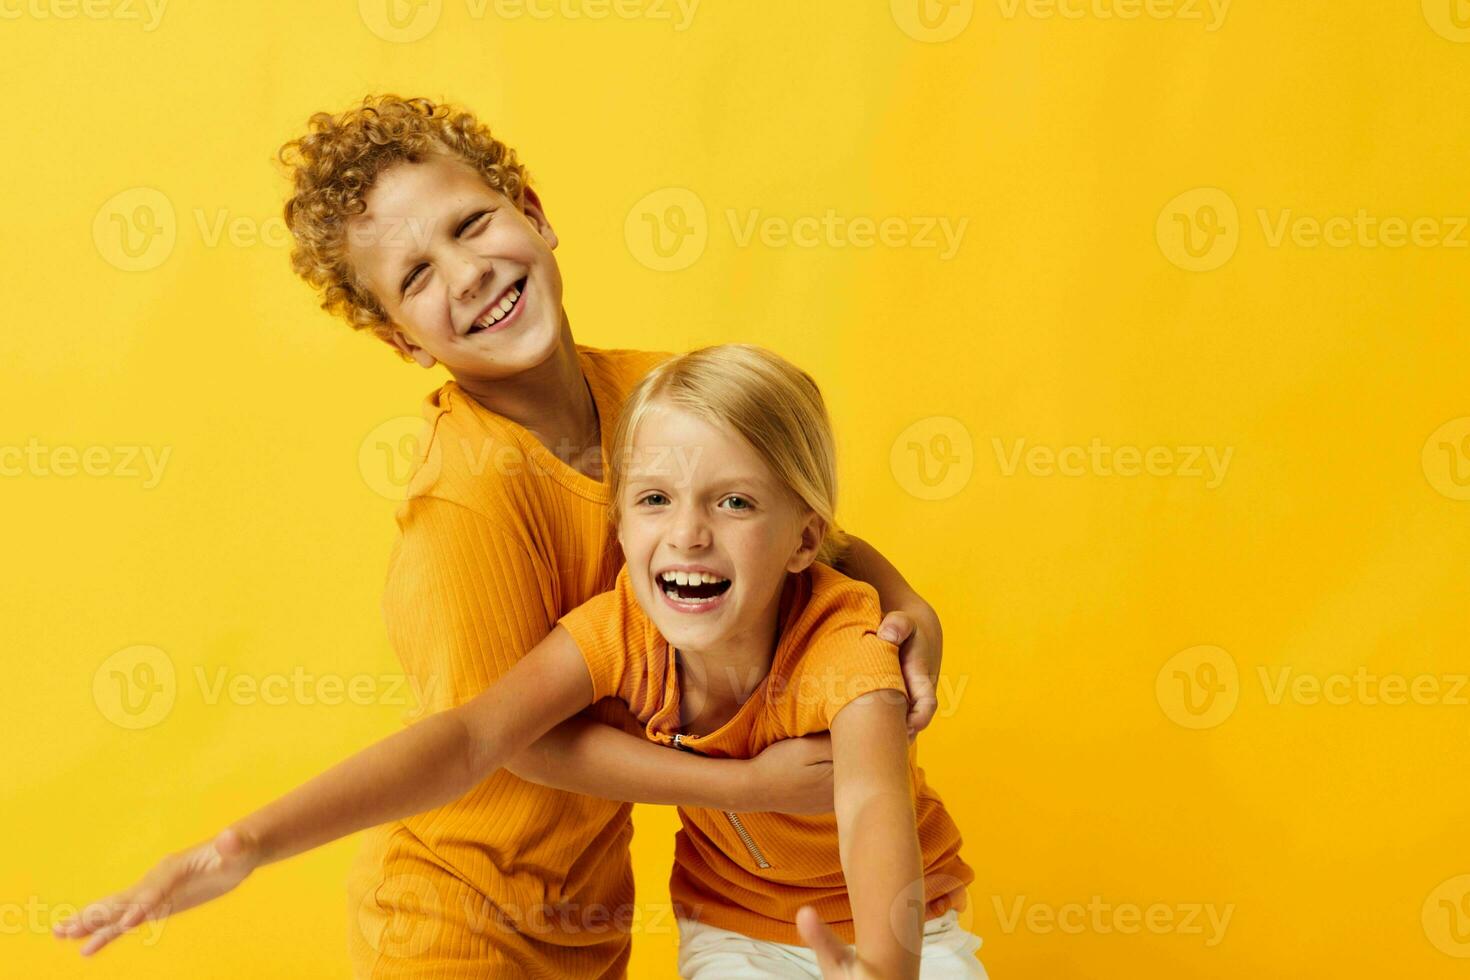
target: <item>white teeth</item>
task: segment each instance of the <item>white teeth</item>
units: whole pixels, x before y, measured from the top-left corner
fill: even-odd
[[[679,585],[702,584],[715,584],[726,581],[726,579],[707,573],[670,570],[660,574],[661,580],[674,582]]]
[[[474,323],[474,327],[484,327],[499,322],[515,305],[522,293],[515,287],[511,287],[509,291],[496,306]]]

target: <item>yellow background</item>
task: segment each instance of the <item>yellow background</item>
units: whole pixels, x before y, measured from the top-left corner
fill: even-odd
[[[824,386],[841,436],[844,524],[878,544],[940,610],[946,628],[946,714],[922,739],[922,762],[960,824],[977,876],[970,919],[993,977],[1464,976],[1470,969],[1465,738],[1470,533],[1465,230],[1470,11],[1461,0],[1236,0],[1221,23],[1202,1],[1160,1],[1128,20],[1107,0],[1041,5],[911,3],[699,4],[691,17],[649,0],[596,19],[595,0],[535,8],[405,3],[397,36],[382,3],[170,4],[152,30],[143,5],[99,0],[92,18],[58,0],[0,2],[7,126],[0,446],[169,449],[162,477],[62,475],[28,463],[0,479],[6,559],[0,569],[8,674],[0,699],[8,734],[0,824],[0,974],[21,977],[347,977],[345,875],[355,840],[265,869],[229,898],[117,943],[89,964],[45,932],[56,913],[130,882],[166,852],[193,842],[400,724],[378,604],[397,506],[358,451],[376,427],[409,414],[439,380],[327,317],[289,270],[279,217],[285,186],[271,156],[308,118],[381,90],[462,101],[521,151],[558,231],[570,321],[581,343],[666,350],[737,339],[770,345],[812,371]],[[1232,453],[1225,477],[1057,472],[1007,461],[1016,446],[1089,446],[1214,448]],[[663,903],[674,813],[640,807],[634,853],[648,928],[636,937],[632,976],[671,977],[674,941]],[[165,718],[128,731],[108,704],[109,656],[142,645],[162,652],[178,686]],[[364,704],[206,695],[203,677],[368,677],[381,695]],[[861,247],[832,232],[812,247],[777,244],[780,228],[830,211],[844,220],[902,218],[911,238]],[[1358,231],[1327,246],[1278,226],[1362,213],[1439,231],[1398,248]],[[685,267],[662,271],[637,231],[668,219],[705,240]],[[951,257],[913,237],[924,217],[967,223]],[[1174,923],[1127,933],[1122,906],[1166,909]],[[161,228],[154,253],[128,258],[117,229]],[[1231,914],[1222,936],[1183,921],[1191,903]],[[1281,677],[1326,683],[1347,704],[1313,703],[1310,687],[1280,689]],[[1424,675],[1439,687],[1396,705],[1389,685]],[[765,241],[737,234],[756,212],[778,220]],[[703,211],[669,212],[668,188],[688,190]]]

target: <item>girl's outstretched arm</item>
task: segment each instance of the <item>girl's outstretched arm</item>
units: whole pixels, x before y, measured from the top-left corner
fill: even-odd
[[[831,723],[834,757],[834,786],[841,861],[848,888],[856,936],[855,952],[844,944],[809,906],[798,911],[797,926],[808,945],[816,952],[826,980],[913,980],[919,976],[925,892],[905,734],[906,698],[896,690],[875,690],[856,699],[837,712]]]
[[[558,626],[495,684],[461,706],[428,717],[372,745],[231,826],[211,840],[165,858],[135,886],[87,906],[54,929],[59,938],[89,938],[81,953],[89,955],[140,923],[202,904],[232,889],[258,866],[281,860],[365,828],[433,809],[460,797],[546,731],[592,702],[593,688],[586,664],[568,631]]]

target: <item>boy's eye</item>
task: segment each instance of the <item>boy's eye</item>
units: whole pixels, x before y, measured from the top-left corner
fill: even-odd
[[[462,234],[477,224],[484,225],[479,220],[491,214],[490,210],[484,210],[473,215],[463,223],[457,230],[456,234]]]
[[[467,218],[456,230],[457,237],[470,230],[485,226],[489,222],[482,222],[480,219],[489,217],[493,212],[489,210],[482,210]],[[419,274],[427,269],[427,265],[419,265],[413,269],[401,284],[401,294],[406,296],[409,290],[423,277]]]
[[[421,278],[419,274],[427,268],[424,264],[414,268],[401,284],[401,292],[406,295],[410,288]]]

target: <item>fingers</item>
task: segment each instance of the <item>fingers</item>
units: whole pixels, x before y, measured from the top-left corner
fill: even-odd
[[[877,634],[880,638],[896,644],[901,644],[907,641],[914,632],[916,627],[915,621],[909,613],[899,610],[895,610],[886,614],[881,622]]]
[[[796,924],[803,941],[813,951],[824,978],[838,978],[847,976],[849,968],[857,958],[855,952],[842,941],[811,906],[803,906],[797,911]]]
[[[76,916],[56,924],[52,933],[59,938],[89,938],[80,951],[83,956],[90,956],[118,936],[132,929],[142,922],[157,902],[157,893],[128,891],[93,903],[78,912]]]
[[[146,916],[147,908],[143,903],[134,903],[126,909],[122,916],[114,922],[95,931],[89,940],[80,951],[82,956],[90,956],[105,946],[118,936],[135,927]]]
[[[906,718],[906,726],[911,739],[930,724],[937,712],[938,702],[934,678],[928,672],[924,665],[914,656],[901,664],[910,700],[910,705]]]

